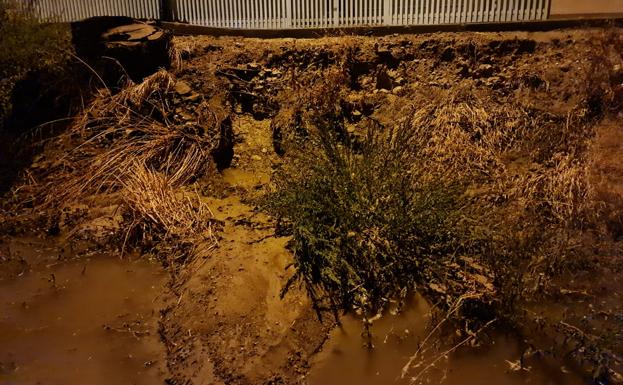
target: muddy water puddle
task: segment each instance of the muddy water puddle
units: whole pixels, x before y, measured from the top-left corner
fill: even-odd
[[[143,260],[120,259],[110,255],[94,255],[41,266],[10,279],[0,280],[0,384],[12,385],[133,384],[140,385],[163,384],[165,376],[165,353],[157,332],[158,298],[164,283],[164,273],[155,265]]]
[[[481,385],[485,384],[508,385],[533,384],[538,385],[579,385],[585,383],[580,377],[571,373],[559,364],[542,359],[525,359],[524,369],[518,364],[522,349],[516,339],[508,336],[498,335],[491,344],[485,347],[460,349],[440,359],[426,371],[421,371],[443,352],[452,346],[446,346],[424,355],[427,360],[414,362],[408,376],[401,378],[402,369],[416,351],[426,336],[425,326],[427,325],[429,308],[424,299],[415,299],[404,312],[396,315],[387,315],[375,322],[373,328],[375,349],[369,350],[363,346],[361,334],[362,328],[361,322],[353,317],[346,317],[341,328],[336,328],[314,362],[308,380],[309,385],[332,385],[355,384],[362,385],[411,384]]]

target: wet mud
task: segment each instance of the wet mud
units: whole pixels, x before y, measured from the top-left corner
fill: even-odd
[[[396,314],[387,314],[373,324],[373,339],[374,349],[369,349],[362,344],[362,322],[353,316],[344,317],[341,327],[334,328],[322,350],[314,359],[312,369],[308,378],[308,385],[336,385],[350,383],[365,385],[400,384],[430,384],[475,385],[485,384],[516,385],[524,384],[545,385],[584,385],[583,378],[557,363],[526,355],[521,364],[520,359],[527,348],[514,335],[496,333],[486,346],[462,348],[447,354],[442,354],[453,347],[446,341],[436,341],[423,344],[430,329],[430,306],[422,297],[415,297],[405,310]],[[417,351],[421,352],[421,358],[413,361],[408,375],[402,376],[402,369]]]
[[[113,255],[94,254],[76,259],[51,262],[0,281],[0,383],[15,385],[45,384],[54,385],[87,384],[125,384],[148,385],[162,384],[166,377],[165,353],[158,334],[159,298],[163,288],[165,276],[159,266],[144,260],[121,259]],[[30,241],[12,242],[13,251],[35,257],[37,253],[47,254],[60,251]]]

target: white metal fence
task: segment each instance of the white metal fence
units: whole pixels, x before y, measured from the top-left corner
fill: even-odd
[[[227,28],[263,29],[316,28],[376,25],[415,25],[542,20],[548,17],[550,0],[308,0],[304,1],[296,0],[176,0],[176,17],[181,21],[204,26]]]
[[[156,19],[160,17],[160,0],[22,0],[21,4],[29,8],[41,19],[45,21],[70,22],[96,16],[125,16],[143,19]]]
[[[64,21],[72,21],[94,16],[128,16],[138,18],[160,18],[162,5],[166,4],[171,8],[173,19],[192,24],[220,28],[253,29],[324,28],[357,26],[450,24],[539,20],[547,19],[549,15],[550,0],[22,0],[22,4],[31,4],[42,19]]]

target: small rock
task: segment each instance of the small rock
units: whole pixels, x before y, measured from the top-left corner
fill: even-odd
[[[404,87],[402,86],[398,86],[396,87],[392,90],[393,94],[399,95],[404,91]]]
[[[262,157],[257,155],[252,155],[251,158],[252,160],[257,161],[261,161],[262,159]]]
[[[190,94],[192,91],[191,87],[185,82],[183,81],[179,81],[175,83],[175,88],[174,88],[176,93],[183,96],[186,95]]]
[[[191,121],[195,118],[192,115],[186,112],[180,112],[179,115],[182,120],[187,121]]]
[[[479,64],[477,71],[477,75],[480,77],[489,77],[493,75],[494,69],[492,65],[488,64],[481,64],[480,66]]]
[[[197,93],[192,93],[183,99],[189,102],[194,102],[198,101],[201,97],[201,95]]]
[[[560,69],[561,71],[566,73],[566,72],[570,71],[571,67],[572,66],[568,63],[566,63],[562,65],[561,64]]]

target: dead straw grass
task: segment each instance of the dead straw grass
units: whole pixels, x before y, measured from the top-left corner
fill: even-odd
[[[219,119],[206,105],[201,107],[200,121],[196,126],[175,124],[171,120],[172,102],[171,93],[176,80],[166,71],[160,71],[137,85],[130,85],[114,96],[106,89],[100,95],[76,121],[70,130],[59,139],[63,141],[80,143],[64,157],[72,169],[58,180],[51,181],[56,194],[47,194],[46,204],[97,194],[116,191],[123,186],[127,179],[135,177],[133,169],[136,162],[147,168],[165,175],[168,183],[175,187],[182,185],[204,172],[211,159],[211,152],[216,144]]]
[[[176,192],[173,188],[170,179],[150,169],[143,164],[135,162],[129,171],[126,178],[120,181],[124,188],[123,200],[128,209],[128,214],[131,219],[126,231],[124,246],[130,240],[140,244],[145,244],[148,238],[155,238],[168,243],[181,242],[182,247],[193,249],[199,244],[206,245],[210,248],[216,245],[217,241],[213,231],[213,215],[209,208],[197,195],[184,192]],[[169,260],[188,254],[189,250],[183,252],[166,256]]]

